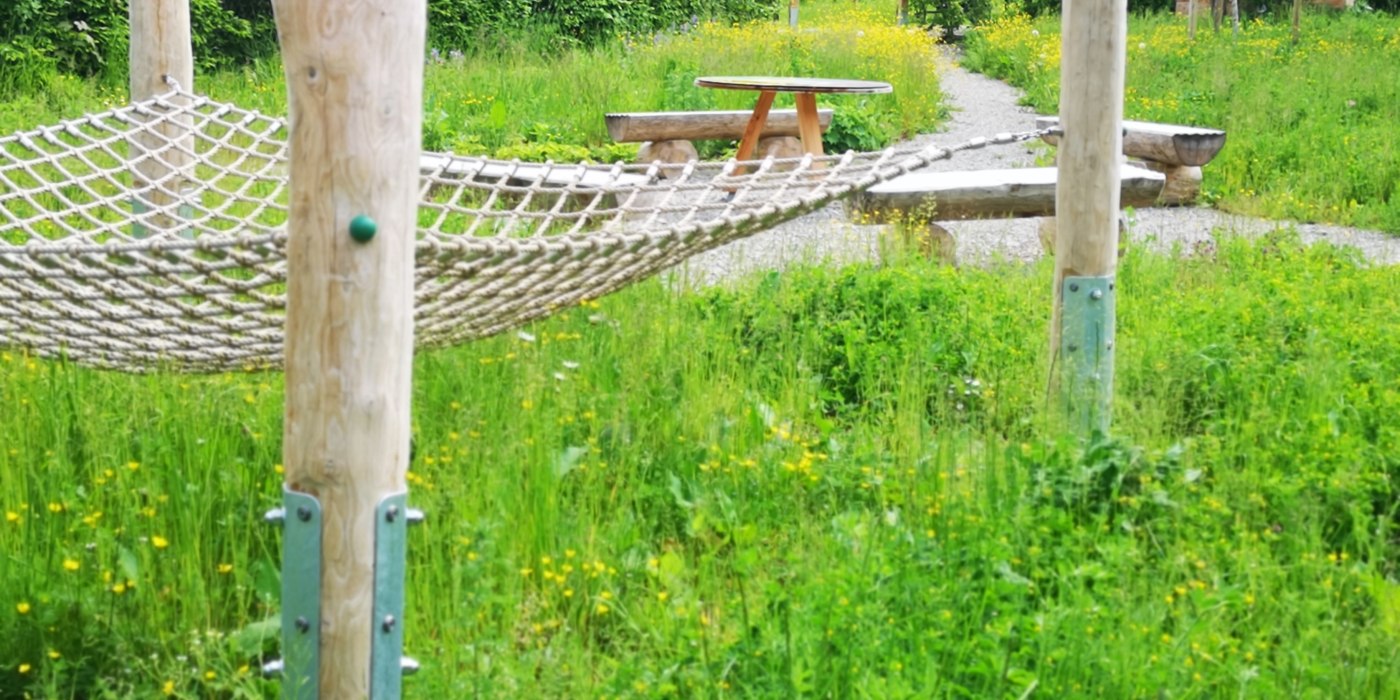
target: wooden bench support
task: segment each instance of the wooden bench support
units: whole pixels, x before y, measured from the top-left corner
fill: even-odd
[[[1199,194],[1202,177],[1201,168],[1216,156],[1225,144],[1226,132],[1215,129],[1124,120],[1123,144],[1122,151],[1134,164],[1162,173],[1167,177],[1158,205],[1181,205],[1193,203]],[[1059,126],[1058,117],[1037,117],[1036,124],[1037,130]],[[1047,135],[1043,140],[1052,145],[1058,145],[1059,138],[1055,135]]]

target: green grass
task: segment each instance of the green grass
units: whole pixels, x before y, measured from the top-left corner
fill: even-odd
[[[1204,170],[1204,195],[1226,210],[1275,218],[1330,222],[1400,232],[1400,149],[1393,134],[1400,120],[1400,17],[1379,14],[1319,13],[1305,14],[1299,44],[1292,43],[1288,21],[1249,21],[1237,38],[1228,29],[1216,35],[1205,22],[1193,43],[1187,38],[1185,19],[1164,14],[1130,19],[1125,118],[1209,126],[1228,130],[1228,145]],[[1026,88],[1028,103],[1044,114],[1057,112],[1059,73],[1059,18],[1051,17],[1033,22],[1023,17],[1007,17],[969,34],[966,65]]]
[[[1328,246],[1303,247],[1286,231],[1254,243],[1226,238],[1217,250],[1182,259],[1131,249],[1121,263],[1114,437],[1081,444],[1062,436],[1044,392],[1051,263],[956,270],[898,256],[879,267],[805,268],[753,277],[728,288],[678,293],[655,279],[508,335],[416,358],[411,503],[429,516],[410,536],[406,646],[424,670],[405,682],[408,695],[430,697],[787,697],[1382,698],[1400,696],[1400,423],[1400,275]],[[0,363],[0,698],[264,698],[278,691],[255,670],[275,655],[280,536],[260,516],[279,502],[283,379],[277,374],[131,376],[87,370],[5,349]],[[507,95],[509,124],[567,102],[527,70],[464,69],[450,62],[429,68],[443,95]],[[31,126],[113,96],[72,80],[63,92],[0,104],[0,124]],[[280,67],[267,64],[204,79],[215,96],[278,114]],[[678,108],[689,71],[729,72],[684,37],[671,40],[674,87],[618,106]],[[469,120],[498,108],[474,103],[451,115],[452,140],[490,132]],[[615,49],[614,60],[633,60],[650,49]],[[896,85],[900,116],[913,97]],[[848,41],[844,66],[860,65]]]
[[[406,646],[425,666],[406,686],[411,695],[465,697],[1020,697],[1031,689],[1047,697],[1392,697],[1400,692],[1400,587],[1395,584],[1400,391],[1400,277],[1323,245],[1306,249],[1283,233],[1257,244],[1226,240],[1213,258],[1173,259],[1132,250],[1121,266],[1116,439],[1078,447],[1051,428],[1043,391],[1048,265],[953,271],[910,259],[877,268],[805,269],[759,277],[729,289],[680,294],[650,282],[514,334],[418,357],[415,368],[412,502],[430,515],[411,535]],[[278,534],[259,515],[279,502],[280,375],[130,376],[89,371],[8,351],[1,357],[0,470],[0,697],[159,697],[167,685],[180,697],[263,697],[276,691],[253,671],[276,647],[258,635],[277,608]]]
[[[822,106],[835,109],[834,124],[825,137],[829,151],[878,150],[899,137],[933,130],[946,115],[936,77],[931,71],[935,41],[920,30],[893,27],[893,9],[887,12],[828,0],[808,6],[800,32],[790,30],[785,23],[761,22],[733,26],[705,23],[684,33],[622,38],[598,48],[543,55],[531,48],[528,37],[501,37],[499,44],[431,55],[425,73],[424,146],[431,150],[561,162],[631,160],[638,144],[614,144],[608,138],[603,117],[607,112],[667,110],[751,109],[754,93],[697,88],[692,82],[699,75],[806,75],[885,80],[896,88],[891,95],[835,95],[822,98]],[[0,104],[0,134],[32,128],[124,103],[125,88],[48,74],[26,91]],[[286,113],[285,81],[279,61],[269,60],[236,70],[196,76],[196,90],[272,116]],[[718,158],[734,148],[731,142],[702,142],[704,155]],[[792,107],[790,96],[783,95],[777,106]]]

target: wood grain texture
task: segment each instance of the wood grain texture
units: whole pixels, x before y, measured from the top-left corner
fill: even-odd
[[[769,111],[777,93],[769,91],[761,92],[738,145],[735,160],[744,161],[751,159]],[[742,166],[736,166],[732,173],[737,176],[744,173],[746,168]]]
[[[797,93],[794,97],[798,115],[800,137],[804,151],[809,154],[818,156],[823,155],[822,130],[818,122],[815,95],[808,93]]]
[[[605,122],[611,138],[618,142],[636,142],[670,140],[741,139],[753,111],[734,110],[730,111],[615,113],[605,115]],[[761,133],[762,137],[799,136],[798,114],[795,109],[770,110]],[[829,127],[834,112],[830,109],[817,110],[822,131]]]
[[[1163,173],[1166,179],[1164,186],[1158,200],[1158,204],[1170,206],[1193,204],[1199,194],[1203,178],[1202,169],[1196,166],[1177,166],[1148,161],[1143,161],[1142,166],[1153,171]]]
[[[1222,130],[1178,125],[1133,121],[1124,121],[1123,126],[1122,153],[1129,157],[1150,160],[1170,165],[1201,166],[1211,161],[1226,144],[1226,132]],[[1057,117],[1037,117],[1036,129],[1044,129],[1060,125]],[[1048,134],[1042,139],[1052,145],[1058,145],[1060,137]]]
[[[375,507],[388,494],[404,491],[410,439],[410,386],[413,349],[413,255],[420,166],[425,0],[274,0],[289,95],[290,193],[285,391],[284,462],[288,487],[320,498],[324,511],[320,696],[324,698],[365,698],[369,691]],[[377,221],[377,233],[368,243],[355,243],[348,234],[350,220],[364,214]]]
[[[1064,132],[1058,152],[1059,184],[1055,209],[1061,235],[1057,238],[1055,289],[1065,276],[1096,276],[1113,275],[1116,263],[1116,222],[1120,199],[1119,172],[1122,147],[1122,117],[1126,52],[1126,0],[1078,0],[1065,4],[1062,20],[1061,119]]]
[[[129,3],[130,40],[129,47],[129,90],[132,101],[144,100],[172,91],[167,78],[176,82],[186,91],[193,91],[193,62],[189,0],[140,0]],[[155,182],[161,187],[141,196],[147,207],[171,212],[148,219],[153,234],[179,226],[172,210],[179,198],[171,195],[183,190],[183,177],[191,173],[193,166],[193,140],[189,133],[190,119],[180,117],[155,126],[152,132],[139,132],[128,140],[129,156],[133,162],[134,189],[139,190]]]
[[[1078,0],[1063,3],[1060,117],[1064,132],[1058,151],[1059,183],[1056,198],[1057,229],[1049,342],[1050,390],[1061,396],[1069,422],[1081,436],[1087,436],[1092,429],[1108,430],[1112,392],[1113,355],[1102,350],[1113,345],[1114,322],[1110,316],[1098,329],[1102,334],[1094,348],[1082,348],[1074,358],[1062,357],[1064,279],[1073,276],[1111,278],[1116,274],[1121,163],[1127,22],[1127,0]]]
[[[965,219],[1051,216],[1056,213],[1057,169],[1053,167],[977,171],[927,172],[911,173],[872,187],[852,199],[852,209],[876,221],[888,220],[890,212],[900,212],[905,215],[924,216],[936,222]],[[1166,179],[1162,174],[1125,165],[1120,172],[1119,199],[1122,206],[1146,207],[1155,204]]]

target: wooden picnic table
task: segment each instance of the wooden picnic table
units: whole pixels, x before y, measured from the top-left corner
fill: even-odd
[[[698,77],[694,84],[699,87],[721,89],[758,91],[760,94],[741,139],[735,160],[745,161],[751,158],[777,92],[794,92],[799,128],[799,136],[805,153],[819,156],[823,154],[821,132],[816,105],[815,95],[819,93],[838,94],[862,93],[866,94],[889,93],[894,89],[888,83],[876,81],[818,78],[741,76]],[[740,167],[735,174],[742,172]]]

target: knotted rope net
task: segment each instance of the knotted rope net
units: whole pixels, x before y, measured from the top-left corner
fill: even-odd
[[[287,190],[287,130],[285,121],[175,89],[160,97],[0,139],[0,344],[91,366],[130,371],[160,369],[203,372],[281,367],[285,309]],[[952,148],[928,147],[747,163],[692,162],[681,165],[594,165],[515,162],[424,153],[416,249],[416,335],[418,347],[442,346],[489,336],[623,287],[699,253],[817,209],[837,199],[970,148],[1037,137],[1032,132],[979,139]]]

